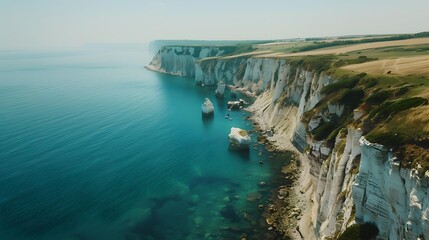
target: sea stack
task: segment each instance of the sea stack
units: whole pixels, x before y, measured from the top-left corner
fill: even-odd
[[[247,131],[244,130],[239,128],[232,127],[229,135],[228,136],[232,148],[239,150],[243,150],[248,149],[251,141],[251,139],[247,132]]]
[[[214,114],[214,108],[212,103],[209,98],[205,98],[205,100],[203,104],[202,105],[202,115],[205,116],[213,116]]]
[[[216,88],[215,93],[216,97],[223,98],[224,96],[224,94],[226,86],[225,82],[221,80],[221,81],[218,82],[217,89]]]

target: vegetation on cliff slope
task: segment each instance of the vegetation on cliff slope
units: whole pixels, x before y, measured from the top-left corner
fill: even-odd
[[[351,124],[363,130],[363,134],[369,141],[382,144],[394,150],[401,159],[403,166],[418,166],[429,170],[429,110],[428,106],[429,94],[429,60],[429,37],[429,32],[424,33],[389,36],[367,36],[356,39],[350,39],[338,38],[333,40],[328,38],[316,39],[310,39],[310,41],[294,40],[283,42],[259,43],[246,43],[225,47],[224,55],[200,60],[200,65],[211,73],[219,59],[224,60],[226,65],[240,62],[241,66],[235,74],[238,80],[244,76],[245,59],[250,57],[255,58],[265,57],[285,59],[291,66],[292,75],[299,69],[307,69],[312,71],[317,75],[323,72],[337,81],[326,86],[321,90],[324,96],[314,109],[304,114],[303,122],[308,122],[314,117],[322,113],[326,114],[330,106],[340,106],[343,110],[340,117],[332,113],[327,121],[323,121],[310,133],[315,140],[324,142],[329,146],[333,146],[337,134]],[[308,56],[291,54],[297,52],[323,48],[334,49],[340,49],[344,45],[358,46],[363,43],[375,43],[380,42],[375,48],[363,48],[346,52],[318,55],[314,51],[310,51]],[[403,39],[419,39],[419,44],[413,43],[406,45],[392,45],[392,40],[401,40]],[[357,108],[363,115],[358,119],[354,119],[354,112]]]
[[[366,138],[370,141],[384,145],[394,150],[402,162],[403,167],[421,167],[422,171],[429,170],[429,76],[417,73],[408,75],[392,73],[387,71],[383,74],[369,74],[365,72],[353,71],[343,67],[353,64],[393,58],[400,58],[416,56],[429,56],[429,45],[413,45],[411,46],[401,46],[352,52],[345,54],[290,57],[286,58],[292,65],[311,69],[317,74],[323,71],[337,81],[324,87],[321,92],[325,95],[312,111],[305,113],[303,121],[308,122],[314,117],[327,111],[330,104],[336,104],[344,106],[344,110],[341,116],[336,116],[332,114],[329,122],[322,121],[320,125],[310,133],[316,141],[324,140],[327,145],[333,146],[336,134],[350,124],[362,129]],[[353,112],[356,108],[365,114],[357,120],[353,120]]]
[[[347,228],[337,239],[340,240],[369,240],[373,239],[375,240],[379,232],[379,231],[376,225],[372,223],[365,223],[361,224],[355,224]]]

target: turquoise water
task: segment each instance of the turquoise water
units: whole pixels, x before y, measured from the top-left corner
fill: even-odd
[[[31,52],[0,52],[0,239],[177,239],[238,239],[244,232],[251,238],[260,238],[264,226],[258,204],[266,204],[273,185],[259,186],[260,181],[274,182],[282,162],[265,152],[262,145],[253,144],[248,154],[229,151],[227,136],[232,126],[252,130],[252,124],[244,119],[249,113],[226,111],[226,100],[215,99],[213,87],[196,87],[192,79],[166,75],[148,71],[142,67],[149,62],[150,56],[140,49],[106,48],[99,49],[81,49],[73,51]],[[213,101],[216,111],[214,119],[204,122],[201,117],[201,104],[206,96]],[[232,122],[223,117],[227,112],[232,116]],[[264,165],[259,165],[259,160],[264,160]]]

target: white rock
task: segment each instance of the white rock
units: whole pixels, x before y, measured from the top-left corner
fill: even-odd
[[[227,105],[228,109],[236,110],[240,109],[246,104],[248,103],[245,100],[241,99],[238,100],[240,101],[228,101]]]
[[[209,98],[205,98],[205,100],[203,104],[202,105],[202,113],[205,115],[210,115],[214,113],[214,108],[212,103]]]
[[[245,130],[238,128],[232,127],[231,130],[230,134],[228,135],[231,145],[232,146],[237,149],[246,149],[249,147],[251,140],[250,136],[248,134]]]
[[[225,96],[224,95],[224,90],[225,92],[226,85],[224,81],[219,81],[217,87],[216,91],[215,89],[216,96],[221,97]]]

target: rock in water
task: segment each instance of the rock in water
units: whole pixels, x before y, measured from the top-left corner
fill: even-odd
[[[232,127],[231,130],[230,134],[228,135],[231,146],[235,149],[248,149],[251,141],[251,139],[247,132],[247,131],[244,130],[239,128]]]
[[[209,98],[205,98],[205,100],[203,104],[202,105],[202,112],[203,116],[210,116],[214,114],[214,108],[212,103]]]
[[[218,86],[217,84],[217,89],[215,91],[216,96],[219,97],[224,97],[224,93],[226,86],[225,82],[223,81],[219,81]]]
[[[228,109],[233,110],[238,110],[242,108],[246,103],[247,105],[247,102],[242,99],[239,99],[239,101],[228,101],[227,105]]]

